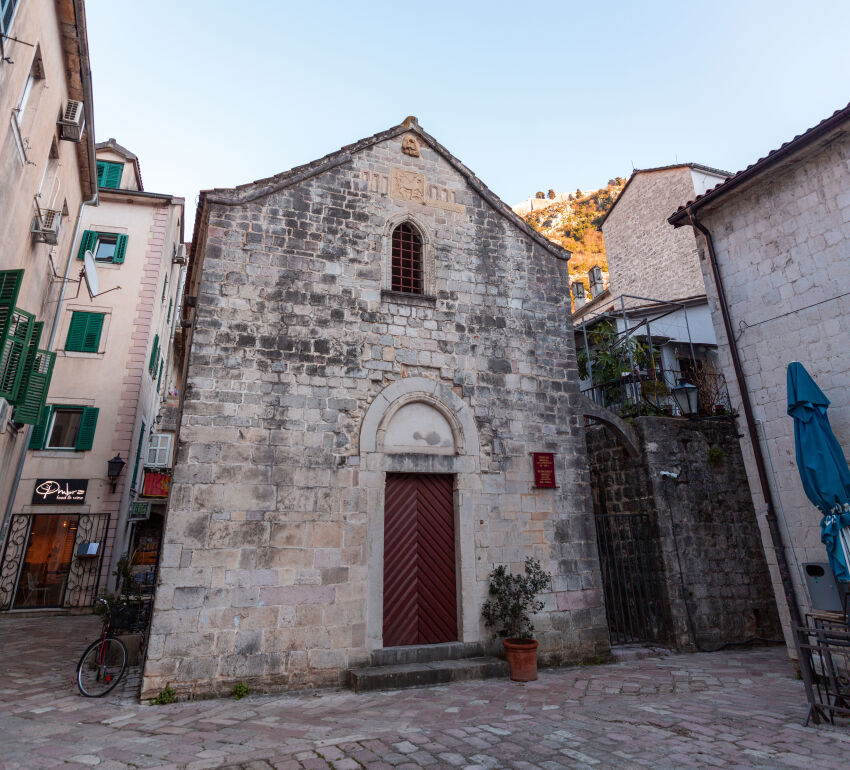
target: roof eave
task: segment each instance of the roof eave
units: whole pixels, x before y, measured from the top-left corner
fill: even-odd
[[[351,162],[353,155],[375,144],[408,132],[416,133],[429,147],[443,157],[494,210],[518,228],[528,237],[557,258],[568,261],[571,255],[570,251],[550,241],[531,227],[493,192],[469,169],[433,137],[423,130],[414,119],[407,119],[403,123],[344,147],[317,160],[274,176],[234,188],[218,188],[201,192],[201,196],[206,202],[231,206],[252,201],[286,188],[336,167]],[[199,198],[199,212],[203,201]]]
[[[690,215],[727,195],[752,183],[761,175],[768,172],[802,152],[819,139],[841,129],[842,125],[850,119],[850,103],[844,108],[837,111],[817,125],[781,146],[722,183],[681,207],[666,220],[675,227],[679,227],[690,224]]]

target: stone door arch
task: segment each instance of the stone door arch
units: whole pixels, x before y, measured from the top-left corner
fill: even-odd
[[[476,490],[480,488],[480,442],[473,414],[466,402],[444,384],[421,376],[396,381],[385,388],[375,397],[363,417],[359,440],[360,457],[359,486],[366,489],[368,503],[367,554],[366,640],[369,650],[383,647],[384,492],[386,473],[454,474],[454,489],[456,566],[458,577],[458,634],[461,642],[479,642],[479,627],[475,583],[474,524]]]

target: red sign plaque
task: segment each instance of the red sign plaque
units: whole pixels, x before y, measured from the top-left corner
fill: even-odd
[[[168,497],[171,478],[170,475],[161,472],[149,471],[145,471],[142,495],[144,497],[153,497],[164,498]]]
[[[536,452],[532,453],[534,474],[535,488],[557,488],[554,464],[554,453],[547,453]]]

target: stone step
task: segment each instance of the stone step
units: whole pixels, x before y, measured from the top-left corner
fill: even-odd
[[[449,642],[436,644],[401,646],[390,647],[374,650],[371,655],[371,666],[382,666],[413,663],[423,663],[436,661],[477,657],[483,657],[485,653],[480,643]]]
[[[628,644],[626,645],[616,645],[611,647],[611,659],[616,663],[630,662],[646,658],[666,657],[676,652],[669,648],[647,644]]]
[[[509,674],[508,662],[498,658],[484,656],[457,659],[365,667],[349,670],[349,684],[355,692],[396,689],[411,687],[430,686],[452,682],[501,677],[507,678]]]

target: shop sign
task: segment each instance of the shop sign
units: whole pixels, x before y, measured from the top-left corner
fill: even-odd
[[[171,478],[169,474],[158,471],[145,471],[142,494],[143,497],[149,497],[164,498],[168,497]]]
[[[32,500],[32,505],[77,504],[85,503],[88,479],[36,479]]]
[[[549,453],[536,452],[532,453],[534,474],[534,485],[538,488],[557,488],[554,463],[554,453]]]

